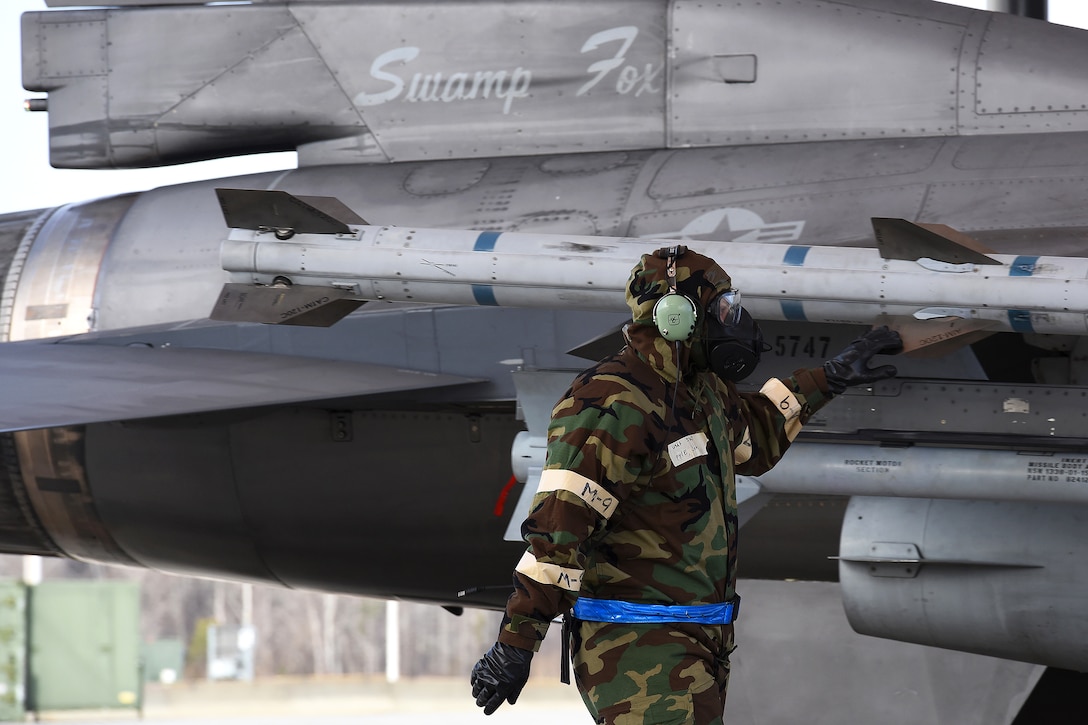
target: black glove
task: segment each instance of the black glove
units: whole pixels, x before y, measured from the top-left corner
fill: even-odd
[[[830,391],[836,395],[843,393],[847,387],[870,383],[895,376],[898,372],[894,365],[888,365],[876,368],[869,368],[868,363],[875,354],[896,354],[902,351],[903,345],[899,333],[883,326],[870,330],[855,340],[838,355],[824,363],[824,369]]]
[[[528,678],[533,652],[497,641],[494,646],[487,652],[473,668],[470,679],[473,695],[478,706],[483,707],[485,715],[492,715],[505,699],[512,705],[516,702]]]

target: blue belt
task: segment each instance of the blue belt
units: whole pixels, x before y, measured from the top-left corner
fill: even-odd
[[[688,622],[702,624],[730,624],[734,622],[739,612],[740,597],[738,595],[733,601],[718,604],[686,605],[654,604],[630,602],[618,600],[607,600],[582,597],[575,602],[573,614],[576,618],[586,621],[617,623],[667,623]]]

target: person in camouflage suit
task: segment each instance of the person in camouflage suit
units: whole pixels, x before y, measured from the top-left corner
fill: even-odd
[[[752,370],[764,346],[756,324],[740,307],[729,276],[711,259],[679,246],[644,255],[630,275],[626,297],[632,312],[624,349],[580,374],[552,411],[545,468],[522,531],[529,547],[514,571],[514,586],[496,643],[474,668],[471,679],[475,701],[490,715],[504,700],[514,704],[528,676],[530,661],[554,618],[574,610],[571,643],[576,684],[596,722],[626,725],[722,723],[738,598],[736,593],[737,511],[735,474],[760,475],[780,460],[804,423],[844,387],[895,375],[893,366],[870,369],[867,361],[877,352],[899,352],[899,336],[885,328],[870,331],[824,367],[798,370],[787,380],[770,379],[758,393],[739,393],[733,382]],[[656,304],[672,290],[690,299],[699,313],[688,339],[667,340],[653,318]]]

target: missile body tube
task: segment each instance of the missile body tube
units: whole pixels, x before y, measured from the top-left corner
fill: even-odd
[[[626,238],[361,226],[351,235],[302,234],[280,241],[272,233],[235,229],[221,247],[222,265],[236,283],[271,284],[279,277],[298,285],[330,286],[349,291],[358,299],[457,304],[625,310],[624,291],[630,271],[641,255],[675,242]],[[757,319],[868,324],[882,316],[953,317],[988,322],[992,330],[1088,335],[1088,258],[991,255],[1000,264],[984,265],[882,259],[877,249],[695,241],[687,246],[718,261],[741,291],[745,305]]]
[[[766,492],[823,495],[901,497],[927,499],[1040,502],[1088,505],[1088,455],[1076,453],[928,447],[890,448],[880,446],[797,442],[773,470],[753,480]]]

